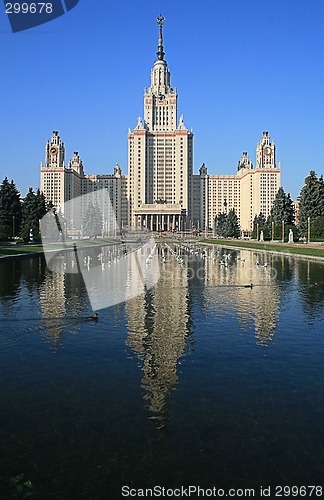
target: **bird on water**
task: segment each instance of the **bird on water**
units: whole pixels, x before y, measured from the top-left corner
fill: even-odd
[[[92,316],[88,316],[83,319],[86,321],[97,321],[99,320],[99,316],[98,313],[95,312]]]

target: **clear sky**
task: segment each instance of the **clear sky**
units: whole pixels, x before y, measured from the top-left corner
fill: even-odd
[[[127,173],[127,131],[136,125],[138,115],[143,117],[143,88],[150,86],[150,71],[156,58],[158,28],[155,19],[160,13],[165,16],[164,39],[165,58],[171,71],[171,85],[178,90],[178,113],[184,115],[185,126],[194,130],[194,173],[205,162],[210,174],[236,174],[237,163],[243,151],[247,151],[255,165],[255,147],[265,129],[275,141],[277,148],[277,159],[281,162],[283,187],[293,198],[297,197],[311,168],[321,175],[324,170],[324,0],[221,0],[203,0],[195,2],[187,0],[143,0],[139,1],[81,0],[77,6],[60,18],[36,28],[12,34],[2,1],[0,7],[0,62],[1,66],[0,147],[0,178],[7,176],[14,179],[24,197],[29,187],[39,187],[39,164],[44,158],[45,142],[57,129],[66,147],[66,160],[70,159],[74,151],[79,151],[86,173],[112,173],[116,161]]]

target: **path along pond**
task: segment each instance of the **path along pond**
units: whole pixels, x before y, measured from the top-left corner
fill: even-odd
[[[218,487],[226,492],[231,488],[254,488],[257,499],[261,487],[323,485],[324,470],[324,262],[243,250],[170,244],[157,246],[161,277],[156,285],[127,301],[99,311],[99,322],[83,321],[92,310],[81,273],[54,272],[48,269],[42,256],[0,261],[0,380],[1,384],[0,441],[0,498],[81,499],[122,499],[122,488],[178,488],[194,485],[207,489]],[[94,250],[101,263],[111,261],[111,246]]]

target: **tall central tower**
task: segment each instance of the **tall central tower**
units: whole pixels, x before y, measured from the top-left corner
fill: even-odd
[[[145,226],[149,229],[160,230],[183,229],[189,222],[191,215],[191,200],[193,157],[193,135],[184,125],[183,116],[177,121],[177,90],[171,87],[170,78],[170,71],[164,58],[163,33],[164,18],[161,16],[157,18],[158,28],[158,43],[157,58],[151,71],[151,84],[149,88],[144,90],[144,121],[139,117],[135,128],[128,135],[128,180],[129,224],[134,227]]]
[[[171,88],[170,83],[170,72],[164,58],[163,43],[162,28],[165,21],[164,17],[159,17],[157,21],[159,25],[159,33],[157,59],[151,72],[151,85],[148,90],[144,92],[144,121],[147,127],[150,132],[157,131],[170,131],[176,129],[177,113],[177,96],[176,89]]]

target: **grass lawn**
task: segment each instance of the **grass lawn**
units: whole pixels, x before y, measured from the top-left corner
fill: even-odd
[[[104,246],[119,243],[115,240],[111,240],[97,239],[95,240],[82,240],[68,241],[65,246],[60,243],[49,245],[46,249],[47,251],[51,249],[54,251],[58,251],[69,248],[73,249],[75,244],[78,248],[83,247]],[[0,246],[0,256],[11,256],[24,254],[25,255],[30,255],[36,253],[43,252],[43,245],[28,245],[19,244],[17,245],[8,245]]]
[[[236,240],[210,239],[202,240],[203,243],[228,246],[239,247],[250,249],[262,250],[280,252],[310,256],[320,257],[324,258],[324,248],[322,248],[311,246],[313,244],[301,244],[297,243],[289,245],[290,244],[272,243],[265,243],[255,242]]]
[[[40,245],[14,245],[10,246],[1,246],[0,249],[0,256],[12,255],[25,254],[30,254],[43,251],[43,247]]]

